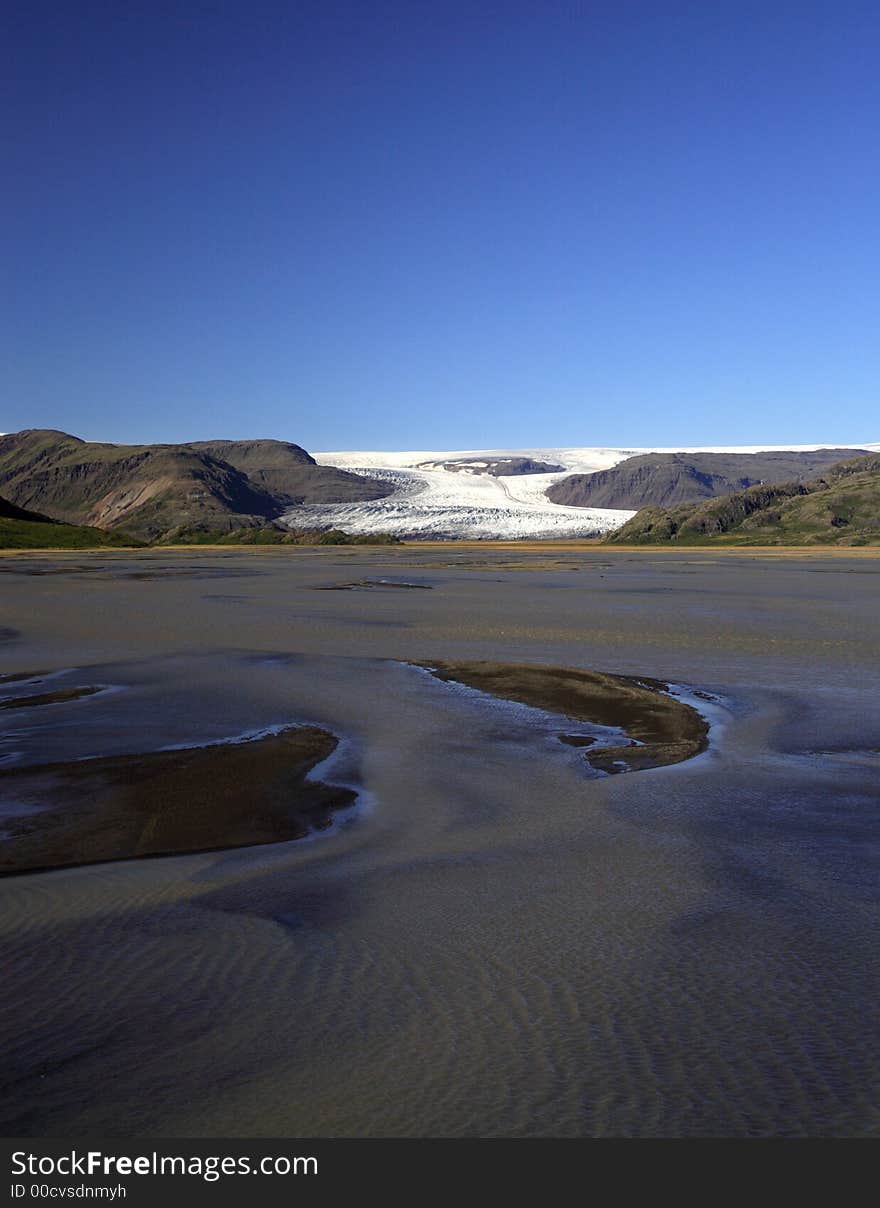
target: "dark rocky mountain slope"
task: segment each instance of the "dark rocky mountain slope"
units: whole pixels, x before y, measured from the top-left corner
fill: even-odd
[[[651,505],[667,507],[725,495],[756,485],[809,479],[840,460],[860,454],[858,449],[823,449],[814,452],[768,451],[753,453],[652,453],[632,457],[607,470],[589,474],[572,475],[553,484],[547,491],[547,497],[554,503],[575,506],[620,509],[636,509]]]
[[[0,436],[0,491],[13,505],[42,512],[53,520],[108,529],[120,527],[139,537],[150,540],[179,525],[216,530],[262,526],[298,504],[370,499],[386,494],[391,488],[353,474],[318,465],[298,446],[276,441],[220,441],[183,444],[126,446],[84,441],[67,433],[37,429]]]
[[[606,543],[623,544],[846,545],[880,544],[880,455],[870,454],[836,463],[820,477],[806,483],[797,481],[756,486],[717,499],[670,508],[647,507],[607,538]]]
[[[273,498],[290,506],[301,504],[324,504],[366,501],[386,497],[394,488],[385,483],[333,467],[318,465],[312,457],[298,445],[271,439],[252,440],[218,440],[191,443],[184,447],[225,462],[245,474],[253,484],[269,492]]]
[[[56,523],[49,518],[41,514],[21,508],[0,497],[0,519],[11,521],[37,523]]]

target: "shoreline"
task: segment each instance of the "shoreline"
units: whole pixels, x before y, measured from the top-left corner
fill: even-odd
[[[403,540],[397,545],[304,545],[212,544],[99,547],[75,549],[60,547],[28,548],[0,548],[0,556],[23,557],[31,556],[62,555],[77,557],[123,555],[151,556],[157,554],[198,554],[202,552],[245,552],[259,556],[311,554],[320,553],[329,556],[356,554],[395,556],[396,552],[412,552],[419,549],[470,550],[491,550],[538,552],[545,550],[591,553],[612,556],[643,554],[682,556],[705,554],[729,556],[788,557],[880,558],[880,544],[852,546],[832,545],[785,545],[609,544],[588,540],[474,540]]]

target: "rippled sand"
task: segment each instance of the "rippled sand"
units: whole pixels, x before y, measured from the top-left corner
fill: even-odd
[[[880,559],[865,557],[537,550],[411,548],[382,550],[195,551],[0,558],[0,697],[101,686],[110,690],[2,713],[3,768],[206,742],[286,723],[307,722],[344,737],[320,778],[359,790],[361,804],[319,838],[235,851],[62,870],[1,881],[3,1126],[8,1135],[98,1132],[128,1135],[860,1135],[878,1132],[878,828],[880,824]],[[405,664],[435,660],[548,663],[658,679],[709,696],[710,749],[685,763],[624,776],[600,777],[523,706],[459,691]],[[36,669],[62,673],[44,686],[10,678]],[[315,592],[312,588],[366,580],[369,591]],[[383,589],[382,578],[427,585],[432,591]],[[29,803],[5,799],[10,816]]]

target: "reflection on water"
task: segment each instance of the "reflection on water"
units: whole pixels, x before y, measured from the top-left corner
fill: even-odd
[[[603,560],[603,581],[570,570],[488,577],[458,564],[422,573],[435,591],[337,593],[332,610],[315,613],[311,586],[335,578],[384,577],[395,557],[436,562],[437,551],[303,557],[262,556],[250,583],[247,554],[222,557],[244,585],[234,609],[203,599],[203,584],[180,574],[132,581],[121,555],[101,555],[102,576],[7,576],[2,621],[22,631],[1,671],[76,666],[63,685],[120,684],[115,695],[4,714],[4,751],[15,751],[17,765],[203,741],[301,719],[346,736],[335,768],[372,806],[316,842],[57,872],[2,882],[4,1126],[8,1135],[94,1131],[132,1135],[660,1135],[863,1134],[877,1132],[878,848],[880,801],[875,760],[880,725],[876,578],[812,573],[816,565],[687,558],[687,572],[661,558]],[[713,747],[691,763],[626,776],[598,777],[529,710],[456,690],[403,663],[433,658],[507,658],[656,676],[712,696]]]

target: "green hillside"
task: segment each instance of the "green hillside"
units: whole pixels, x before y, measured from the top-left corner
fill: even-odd
[[[352,545],[395,545],[401,543],[398,538],[388,534],[351,535],[337,529],[316,531],[312,530],[293,530],[278,526],[268,525],[260,528],[255,527],[228,531],[195,529],[184,527],[170,531],[153,544],[158,546],[173,545]]]
[[[554,483],[547,491],[547,497],[554,503],[569,506],[632,509],[647,507],[673,508],[743,491],[753,486],[810,481],[843,460],[862,456],[865,450],[841,448],[824,448],[812,451],[773,450],[750,453],[652,453],[633,456],[606,470],[588,474],[575,474]]]
[[[280,515],[302,504],[374,499],[389,493],[392,487],[342,470],[317,465],[308,453],[294,444],[269,440],[201,442],[177,445],[118,445],[85,441],[64,432],[34,429],[0,436],[0,494],[22,508],[34,509],[64,523],[123,530],[149,541],[183,525],[194,529],[226,531],[265,527]]]
[[[756,486],[713,500],[671,508],[647,507],[605,540],[610,544],[836,545],[848,546],[880,544],[880,455],[870,454],[837,463],[820,477],[806,483],[798,482]]]
[[[70,525],[53,521],[39,514],[18,507],[0,497],[0,549],[79,549],[135,546],[141,544],[122,532],[108,532],[91,527]]]

